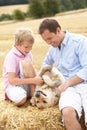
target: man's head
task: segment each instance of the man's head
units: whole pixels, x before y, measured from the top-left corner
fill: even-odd
[[[42,22],[40,25],[39,30],[39,34],[41,34],[46,30],[50,30],[48,31],[52,32],[56,34],[57,28],[60,28],[61,30],[61,27],[57,21],[53,19],[46,19],[43,21]]]
[[[57,21],[53,19],[46,19],[43,21],[42,22],[40,25],[39,29],[39,33],[42,37],[47,43],[48,44],[54,46],[52,47],[56,47],[60,46],[64,38],[64,34],[61,30],[61,27]]]
[[[18,50],[25,55],[31,50],[34,42],[34,36],[32,31],[28,28],[20,28],[16,30],[15,35],[15,45]]]

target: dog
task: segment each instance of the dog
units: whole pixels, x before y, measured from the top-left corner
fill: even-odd
[[[57,104],[58,102],[59,97],[57,91],[58,93],[58,86],[65,82],[65,80],[61,73],[59,71],[56,67],[53,67],[49,65],[47,65],[45,66],[40,69],[39,76],[41,76],[44,81],[43,85],[39,86],[36,86],[36,88],[33,96],[30,101],[30,104],[33,106],[35,106],[40,109],[51,107]],[[50,72],[50,76],[49,76],[45,74],[48,70]]]

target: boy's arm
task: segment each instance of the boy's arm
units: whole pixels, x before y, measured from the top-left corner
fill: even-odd
[[[43,79],[42,78],[38,76],[31,78],[22,78],[16,77],[16,74],[11,72],[9,72],[8,75],[8,79],[10,84],[14,85],[18,85],[29,84],[34,84],[39,85],[43,83]]]

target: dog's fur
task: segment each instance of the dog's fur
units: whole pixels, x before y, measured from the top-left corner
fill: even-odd
[[[40,73],[39,71],[39,75],[43,78],[44,82],[44,84],[40,86],[36,86],[35,92],[33,97],[31,98],[30,102],[32,105],[33,106],[37,106],[39,108],[45,108],[53,106],[58,103],[58,99],[59,99],[58,95],[57,91],[58,93],[58,86],[62,84],[65,80],[63,76],[61,74],[56,67],[52,67],[48,65],[46,66],[41,68]],[[46,71],[49,71],[50,73],[50,77],[46,75],[45,74]]]

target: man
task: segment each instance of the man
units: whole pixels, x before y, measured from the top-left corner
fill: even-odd
[[[82,130],[82,129],[79,123],[79,120],[81,116],[82,109],[84,110],[85,114],[85,119],[86,129],[87,127],[87,59],[86,61],[87,53],[87,38],[84,36],[77,34],[70,33],[67,31],[63,31],[62,32],[61,27],[57,21],[53,19],[45,19],[40,25],[39,29],[39,33],[44,40],[45,40],[48,45],[51,45],[47,54],[43,62],[43,65],[47,65],[45,64],[51,65],[55,64],[59,70],[60,70],[64,77],[65,77],[66,81],[65,83],[59,86],[58,94],[60,95],[59,105],[60,111],[61,109],[62,117],[63,121],[66,128],[66,130]]]

